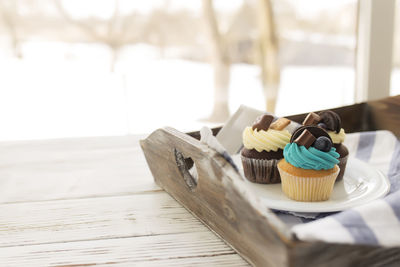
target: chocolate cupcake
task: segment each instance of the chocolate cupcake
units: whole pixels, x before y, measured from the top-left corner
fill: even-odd
[[[252,127],[246,127],[243,132],[243,143],[244,147],[241,152],[241,158],[245,176],[249,181],[257,183],[266,184],[280,183],[280,176],[277,167],[277,162],[283,158],[283,150],[287,143],[289,143],[291,135],[287,128],[291,121],[285,118],[281,118],[273,122],[274,117],[270,115],[260,116]]]
[[[340,172],[336,180],[339,181],[343,178],[346,167],[349,152],[347,148],[343,143],[345,139],[345,132],[343,128],[341,128],[341,120],[338,114],[330,110],[322,111],[317,114],[312,112],[308,114],[304,121],[303,120],[303,125],[307,126],[308,125],[312,125],[317,126],[326,130],[332,140],[332,141],[337,153],[340,155],[339,160],[340,161],[338,165],[340,169]]]

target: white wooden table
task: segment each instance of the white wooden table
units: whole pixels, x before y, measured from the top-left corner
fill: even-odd
[[[154,183],[138,143],[139,136],[125,136],[123,137],[102,137],[38,141],[4,142],[0,143],[0,266],[141,266],[179,265],[190,266],[249,266],[246,262],[227,245]]]

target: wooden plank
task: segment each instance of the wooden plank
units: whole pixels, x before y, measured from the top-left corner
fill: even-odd
[[[235,254],[227,254],[229,255],[200,257],[181,258],[162,260],[153,261],[149,261],[137,263],[137,265],[144,266],[231,266],[235,267],[242,266],[251,266],[242,259],[239,255]]]
[[[160,190],[153,180],[138,144],[138,140],[143,136],[123,136],[119,137],[102,137],[32,141],[0,142],[0,203],[86,197],[93,196],[102,196],[152,191]]]
[[[396,96],[390,97],[377,101],[372,101],[368,103],[368,107],[370,115],[369,118],[369,124],[372,130],[380,130],[384,129],[393,132],[399,139],[400,137],[400,95]]]
[[[342,126],[346,131],[346,133],[350,133],[363,131],[370,130],[369,119],[369,115],[366,103],[361,103],[335,108],[330,109],[338,114],[341,118],[342,122]],[[298,114],[285,117],[301,124],[304,120],[308,113],[304,113],[302,114]],[[313,112],[319,112],[318,110]],[[357,114],[357,116],[354,115]]]
[[[144,194],[126,196],[52,201],[26,203],[6,204],[0,205],[0,247],[49,243],[79,241],[85,240],[130,237],[193,232],[206,232],[210,231],[199,221],[195,218],[165,192]]]
[[[103,264],[112,262],[123,267],[132,263],[149,266],[182,264],[197,265],[227,265],[248,266],[245,261],[174,200],[155,185],[137,143],[140,137],[134,136],[106,137],[0,143],[1,154],[0,159],[0,201],[4,203],[0,205],[0,266],[84,265],[94,263]],[[100,261],[97,253],[101,252],[92,250],[93,244],[101,242],[101,251],[106,251]],[[134,245],[142,242],[150,255],[143,256],[141,250]],[[157,246],[156,252],[151,248]],[[81,250],[75,249],[81,245]],[[179,240],[176,244],[172,241]]]
[[[384,247],[365,245],[341,244],[337,243],[307,242],[308,243],[300,242],[297,245],[292,247],[289,251],[289,261],[291,267],[315,266],[319,267],[332,266],[350,267],[357,266],[376,266],[395,267],[399,266],[400,260],[400,247]]]
[[[400,139],[400,127],[398,122],[400,121],[400,95],[381,99],[380,100],[372,101],[331,109],[332,110],[339,114],[342,120],[342,126],[346,131],[348,133],[365,131],[388,130],[394,133]],[[308,113],[294,115],[286,117],[297,122],[301,123],[307,115]]]
[[[210,232],[202,232],[200,233],[187,233],[137,237],[75,242],[10,247],[0,248],[0,265],[9,267],[20,266],[93,266],[131,266],[136,265],[155,266],[170,266],[180,264],[180,265],[189,266],[195,265],[200,266],[220,265],[231,266],[248,266],[248,264],[220,239],[215,238],[215,235]]]
[[[258,266],[303,266],[307,265],[318,266],[352,266],[356,265],[365,266],[397,266],[400,261],[400,247],[389,248],[367,245],[353,245],[333,243],[302,242],[291,236],[288,228],[279,220],[249,192],[239,176],[225,159],[215,151],[190,136],[170,128],[163,128],[155,131],[146,140],[140,141],[148,163],[157,183],[226,241],[234,247],[236,251],[250,262]],[[393,131],[399,137],[399,114],[400,96],[334,109],[343,116],[343,125],[354,124],[349,132],[384,129]],[[197,178],[191,177],[189,162],[194,162],[197,172]],[[289,118],[301,121],[306,114],[300,114]],[[182,156],[186,160],[179,160]],[[195,137],[196,133],[190,134]]]
[[[265,266],[283,266],[287,264],[287,245],[291,243],[289,229],[277,218],[275,214],[264,206],[252,193],[245,184],[241,177],[225,159],[214,150],[187,135],[170,128],[164,128],[154,132],[145,140],[141,142],[142,147],[151,170],[158,184],[195,215],[210,228],[230,244],[245,258],[254,265]],[[193,183],[193,178],[185,165],[188,161],[182,160],[182,154],[184,158],[190,157],[196,165],[198,181]]]

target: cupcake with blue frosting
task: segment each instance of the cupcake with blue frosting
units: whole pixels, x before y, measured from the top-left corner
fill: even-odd
[[[312,126],[303,126],[294,132],[289,143],[285,147],[283,153],[284,158],[278,164],[278,169],[281,177],[282,189],[286,196],[297,201],[323,201],[328,199],[331,195],[335,181],[340,171],[338,166],[339,160],[339,155],[332,143],[332,139],[326,131],[318,127]]]

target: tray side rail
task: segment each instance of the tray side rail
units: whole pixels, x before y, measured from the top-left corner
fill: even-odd
[[[190,212],[230,245],[242,256],[253,265],[260,266],[400,266],[400,247],[389,248],[374,246],[316,242],[304,242],[297,240],[290,234],[290,230],[268,209],[259,204],[246,190],[241,177],[224,158],[216,152],[198,141],[200,135],[198,131],[185,134],[171,128],[163,128],[155,131],[146,139],[140,142],[150,169],[157,184],[165,190]],[[341,115],[343,128],[349,133],[362,131],[389,130],[400,138],[400,95],[379,100],[331,109]],[[301,124],[307,113],[287,117]],[[214,135],[218,133],[221,127],[212,128]]]
[[[147,139],[141,141],[142,148],[151,171],[157,184],[165,190],[190,212],[230,245],[251,264],[258,266],[287,266],[287,244],[291,242],[291,237],[284,223],[279,220],[273,212],[258,203],[246,190],[243,179],[225,159],[214,150],[188,135],[171,128],[165,128],[154,131]]]
[[[377,100],[365,102],[331,109],[337,113],[341,118],[342,122],[342,126],[346,131],[347,133],[382,130],[388,130],[395,134],[400,139],[400,95]],[[286,117],[301,124],[308,113],[304,113]]]

